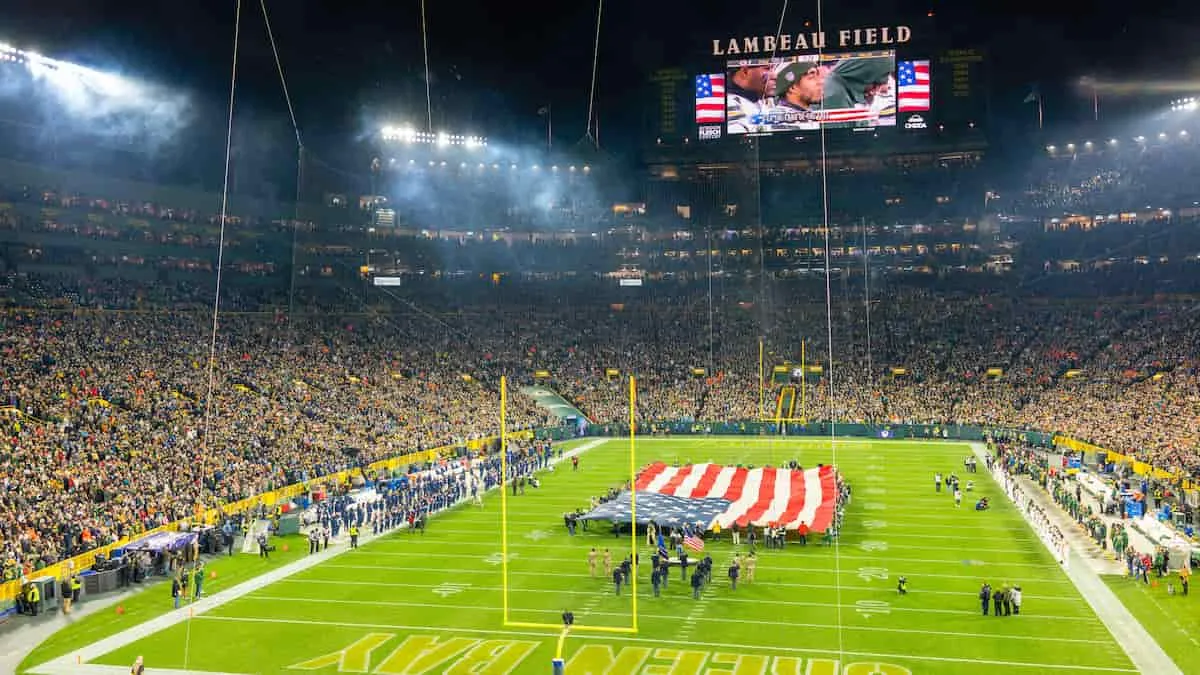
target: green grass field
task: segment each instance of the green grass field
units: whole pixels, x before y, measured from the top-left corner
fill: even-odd
[[[933,471],[959,471],[969,450],[965,444],[843,441],[837,445],[836,462],[855,490],[838,547],[790,545],[783,551],[760,550],[756,582],[731,590],[723,573],[733,550],[727,538],[708,547],[716,562],[713,582],[697,602],[676,573],[661,598],[652,598],[646,571],[638,581],[638,634],[571,633],[564,646],[568,674],[721,674],[856,675],[1071,672],[1137,672],[1032,532],[984,472],[975,476],[977,490],[966,497],[992,496],[993,510],[955,509],[949,495],[932,491]],[[484,509],[467,505],[433,519],[425,536],[399,531],[96,659],[96,663],[126,666],[142,654],[149,668],[182,668],[233,673],[358,672],[418,674],[548,673],[559,631],[503,626],[500,498],[492,492]],[[589,577],[585,554],[592,546],[625,552],[631,544],[600,527],[568,537],[560,516],[629,477],[628,442],[610,440],[584,453],[578,473],[564,467],[546,476],[541,488],[509,500],[509,597],[511,621],[556,624],[564,607],[574,610],[579,626],[632,626],[632,595],[616,596],[609,581]],[[706,439],[639,439],[636,460],[765,464],[797,459],[806,466],[835,461],[828,440]],[[1025,597],[1021,616],[981,616],[976,592],[983,581],[1020,584]],[[38,651],[26,664],[69,650],[81,640],[69,630],[56,639],[59,649]],[[894,589],[898,575],[908,576],[910,594],[900,598]],[[645,561],[651,552],[642,536],[637,543]]]
[[[1104,576],[1103,580],[1144,627],[1148,630],[1155,640],[1185,673],[1200,673],[1200,659],[1196,658],[1200,651],[1200,604],[1195,596],[1195,585],[1191,584],[1191,596],[1169,595],[1164,579],[1153,586],[1121,576]],[[1173,574],[1171,579],[1177,582],[1177,577]]]

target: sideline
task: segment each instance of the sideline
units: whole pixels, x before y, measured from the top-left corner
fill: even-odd
[[[1068,543],[1068,559],[1063,571],[1109,631],[1139,672],[1157,675],[1182,675],[1182,671],[1088,564],[1083,553],[1087,544],[1075,524],[1059,508],[1043,490],[1023,483],[1024,490],[1047,514],[1063,533]],[[977,458],[985,463],[986,445],[972,442],[971,446]],[[1023,510],[1017,508],[1018,513],[1028,521]],[[994,484],[996,479],[987,472]]]
[[[127,646],[150,635],[187,621],[293,575],[309,569],[350,550],[346,543],[303,558],[205,598],[186,607],[172,611],[39,665],[30,668],[27,672],[36,675],[105,675],[112,672],[115,667],[89,664],[92,660]],[[600,438],[586,442],[552,459],[551,467],[608,442],[610,438]],[[161,670],[156,668],[155,672],[165,675],[197,675],[202,672],[211,675],[239,675],[234,673],[213,673],[209,671]],[[360,537],[363,545],[382,537],[394,534],[396,529],[378,535],[365,534]],[[128,667],[119,667],[122,675],[128,672]],[[441,511],[446,514],[455,507]],[[459,503],[466,503],[469,498]]]

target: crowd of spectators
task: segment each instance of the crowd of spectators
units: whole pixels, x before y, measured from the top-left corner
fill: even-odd
[[[932,287],[878,278],[869,293],[856,282],[842,283],[827,296],[823,281],[723,278],[716,284],[661,282],[630,290],[593,277],[536,282],[407,278],[403,287],[378,290],[361,281],[351,290],[317,263],[311,276],[300,271],[308,246],[284,283],[258,283],[250,267],[225,279],[214,336],[211,217],[149,204],[135,205],[53,195],[54,212],[32,221],[0,207],[0,509],[0,557],[36,568],[219,504],[373,461],[492,434],[497,430],[498,377],[510,376],[509,422],[515,430],[554,422],[519,386],[539,381],[560,393],[595,423],[627,421],[628,375],[638,376],[638,420],[740,420],[774,414],[778,385],[760,386],[760,340],[765,369],[804,358],[823,369],[802,387],[800,414],[809,419],[886,423],[980,424],[1065,433],[1181,473],[1200,474],[1200,313],[1191,299],[1094,293],[1086,300],[1063,299],[1045,285],[964,288],[951,282]],[[267,235],[297,232],[285,223],[248,222],[229,231],[231,259],[289,249]],[[185,275],[98,272],[97,261],[123,263],[125,246],[136,240],[139,251],[157,251],[158,269],[185,270]],[[559,255],[545,243],[512,252],[541,260]],[[138,237],[107,218],[141,218]],[[574,251],[585,258],[602,250],[591,243]],[[1101,174],[1096,191],[1113,181]]]

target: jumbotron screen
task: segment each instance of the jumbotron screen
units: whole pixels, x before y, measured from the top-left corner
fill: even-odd
[[[696,117],[700,139],[706,140],[728,135],[761,134],[816,130],[820,128],[863,128],[896,127],[898,114],[930,111],[930,64],[928,60],[904,61],[897,62],[894,51],[867,52],[730,60],[722,73],[703,74],[696,77]]]

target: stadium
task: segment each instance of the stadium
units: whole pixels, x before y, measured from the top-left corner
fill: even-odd
[[[265,2],[190,23],[199,44],[126,38],[155,20],[107,17],[92,29],[0,36],[0,565],[0,671],[30,675],[240,675],[278,673],[665,675],[955,675],[961,673],[1200,673],[1200,608],[1188,585],[1200,557],[1200,164],[1195,83],[1123,72],[1101,78],[1064,57],[1061,87],[1013,80],[1014,40],[965,30],[995,20],[964,9],[789,8],[688,18],[683,8],[517,8],[501,19],[482,4],[388,10],[371,26],[340,27],[332,8],[273,9]],[[555,64],[536,61],[516,25],[540,30]],[[212,41],[232,48],[231,64],[211,56]]]

